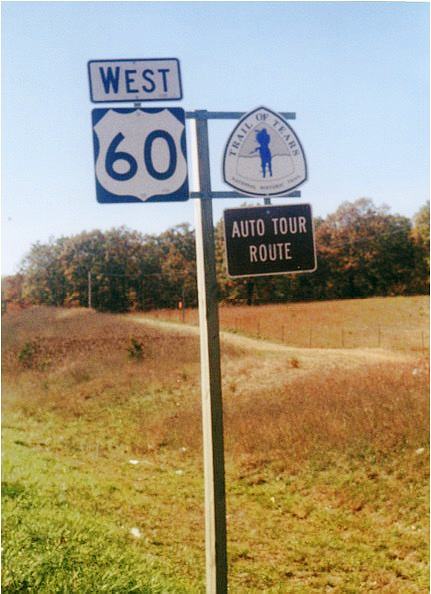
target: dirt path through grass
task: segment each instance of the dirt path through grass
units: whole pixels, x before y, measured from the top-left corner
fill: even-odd
[[[292,347],[262,339],[255,339],[227,331],[221,331],[222,351],[222,377],[224,394],[233,390],[237,396],[246,395],[251,389],[262,392],[273,392],[282,386],[294,383],[300,378],[307,379],[314,383],[320,374],[330,372],[334,377],[347,372],[353,378],[373,370],[382,370],[386,373],[391,369],[406,365],[411,366],[412,373],[421,364],[417,353],[382,349],[333,349]],[[199,330],[198,326],[163,321],[136,314],[123,316],[130,322],[139,323],[158,330],[183,335],[192,335],[198,338]],[[223,344],[233,347],[238,351],[239,357],[223,356]]]
[[[298,359],[309,369],[336,367],[349,368],[366,365],[373,365],[402,362],[417,362],[417,354],[403,351],[395,351],[379,348],[338,349],[308,348],[292,347],[262,339],[254,339],[226,331],[220,331],[222,341],[245,351],[244,356],[251,352],[263,352],[277,354],[282,354],[291,359]],[[129,315],[124,318],[129,321],[145,325],[167,331],[198,336],[199,330],[198,326],[168,322],[135,315]]]

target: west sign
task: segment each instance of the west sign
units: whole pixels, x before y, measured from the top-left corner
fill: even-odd
[[[306,272],[313,272],[316,268],[316,259],[312,215],[310,204],[246,207],[224,210],[224,227],[227,263],[227,269],[230,277],[258,276]]]
[[[180,69],[180,64],[177,58],[164,58],[160,59],[110,60],[92,60],[88,62],[88,70],[91,100],[96,103],[106,102],[164,101],[182,99],[182,91]]]
[[[303,150],[298,138],[293,130],[282,116],[264,107],[259,107],[249,113],[241,119],[230,136],[225,149],[223,164],[223,177],[225,182],[243,194],[257,196],[278,196],[283,195],[302,184],[307,178],[307,166]]]

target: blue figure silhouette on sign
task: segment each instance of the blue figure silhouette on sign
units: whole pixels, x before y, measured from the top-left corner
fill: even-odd
[[[250,155],[258,151],[261,159],[262,174],[265,179],[266,175],[266,168],[268,167],[269,174],[272,178],[272,163],[271,165],[272,158],[271,151],[269,147],[271,137],[267,131],[265,127],[263,129],[256,132],[256,142],[260,145],[250,152]]]

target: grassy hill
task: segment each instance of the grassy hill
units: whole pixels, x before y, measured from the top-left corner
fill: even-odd
[[[171,326],[131,316],[112,316],[81,310],[37,308],[8,313],[3,318],[3,592],[204,593],[204,533],[198,338],[186,325]],[[230,590],[236,593],[372,592],[407,593],[428,591],[428,411],[428,360],[425,353],[416,350],[360,349],[307,349],[247,339],[237,333],[222,335],[222,364],[225,424],[228,543]],[[268,308],[258,307],[254,315],[263,315]],[[400,321],[408,310],[400,303]]]

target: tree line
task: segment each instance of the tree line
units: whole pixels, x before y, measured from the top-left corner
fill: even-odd
[[[3,302],[17,302],[22,305],[39,304],[58,306],[91,306],[100,311],[118,312],[178,307],[180,302],[187,307],[197,306],[195,247],[194,231],[189,224],[180,224],[158,235],[147,235],[122,227],[103,232],[96,230],[33,245],[23,260],[18,274],[3,278],[2,289]],[[217,277],[220,301],[227,303],[265,303],[277,301],[336,299],[378,296],[420,294],[429,292],[429,201],[412,219],[391,213],[386,206],[377,206],[369,199],[362,198],[352,202],[345,202],[332,214],[314,221],[318,268],[314,273],[237,279],[227,277],[222,220],[215,227]]]

